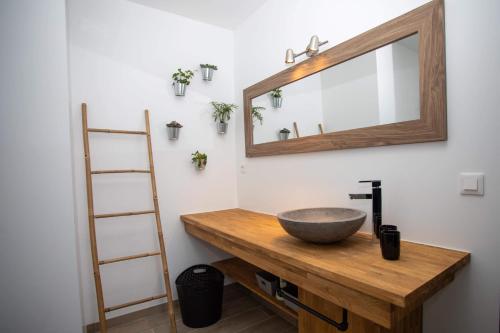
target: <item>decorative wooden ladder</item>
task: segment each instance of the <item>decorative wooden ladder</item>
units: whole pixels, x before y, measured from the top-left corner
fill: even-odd
[[[150,132],[149,111],[145,110],[146,131],[137,131],[119,130],[88,128],[87,119],[87,105],[82,102],[82,117],[84,152],[85,156],[88,214],[89,229],[93,267],[100,324],[100,333],[106,333],[107,326],[105,313],[154,300],[167,297],[167,307],[171,331],[172,333],[176,333],[176,326],[168,268],[160,216],[156,185]],[[109,307],[105,307],[100,272],[100,265],[147,257],[160,255],[163,269],[163,274],[166,293]],[[95,219],[139,215],[144,214],[155,214],[156,225],[158,236],[160,251],[144,253],[104,260],[99,260],[96,237]],[[150,173],[154,210],[123,212],[107,214],[95,214],[93,204],[93,190],[92,175],[101,174],[115,174],[118,173]],[[145,135],[147,139],[148,152],[149,158],[149,170],[137,170],[133,169],[113,170],[91,170],[91,164],[89,142],[89,132],[140,135]]]

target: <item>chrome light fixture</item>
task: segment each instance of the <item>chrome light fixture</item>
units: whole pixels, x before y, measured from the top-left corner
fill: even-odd
[[[287,49],[286,54],[285,63],[290,64],[295,62],[295,57],[298,56],[294,54],[292,49]]]
[[[327,43],[328,43],[328,41],[320,42],[318,37],[319,36],[316,35],[312,36],[306,50],[303,51],[297,54],[294,53],[292,49],[287,49],[286,53],[285,62],[285,63],[290,64],[294,63],[295,62],[295,58],[304,54],[305,54],[310,57],[311,57],[319,53],[319,47]]]

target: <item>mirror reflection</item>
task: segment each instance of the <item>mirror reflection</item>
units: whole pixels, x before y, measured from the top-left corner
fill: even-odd
[[[346,130],[420,119],[419,88],[419,66],[418,33],[410,36],[297,81],[252,99],[252,110],[254,130],[253,139],[255,144]]]

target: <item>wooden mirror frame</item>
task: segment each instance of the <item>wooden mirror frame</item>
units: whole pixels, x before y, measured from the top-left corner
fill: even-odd
[[[309,59],[297,64],[243,90],[246,156],[251,157],[366,147],[437,141],[447,140],[446,101],[445,62],[444,7],[443,0],[434,0],[426,4],[325,51]],[[251,111],[251,100],[276,88],[281,87],[399,40],[416,33],[419,33],[419,59],[420,119],[315,135],[281,141],[253,144],[253,121]]]

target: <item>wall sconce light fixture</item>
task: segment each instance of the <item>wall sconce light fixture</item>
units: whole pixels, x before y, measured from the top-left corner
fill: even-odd
[[[295,62],[295,58],[304,54],[305,54],[309,57],[311,57],[319,53],[319,47],[329,42],[327,41],[320,42],[318,37],[319,36],[315,35],[313,36],[312,36],[306,50],[303,51],[297,54],[294,53],[292,49],[287,49],[286,54],[285,63],[290,64]]]

